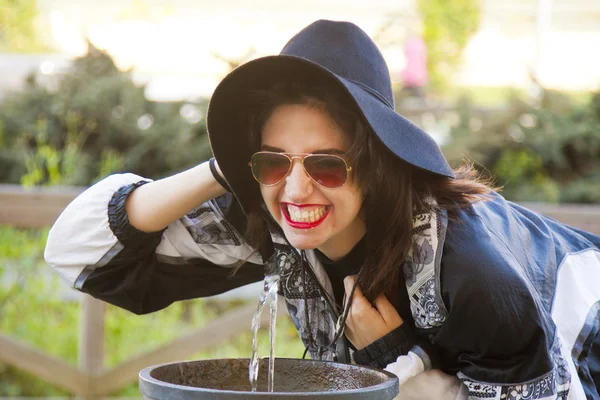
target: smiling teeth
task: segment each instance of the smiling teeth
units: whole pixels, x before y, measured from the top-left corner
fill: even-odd
[[[298,207],[291,205],[287,205],[288,212],[291,220],[297,222],[311,223],[319,220],[326,214],[327,210],[327,206],[319,206],[311,208],[306,208],[301,209]]]

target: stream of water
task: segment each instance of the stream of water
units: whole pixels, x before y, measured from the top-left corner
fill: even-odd
[[[265,276],[264,285],[264,289],[259,299],[256,313],[253,317],[251,327],[253,336],[252,345],[252,353],[249,366],[249,378],[252,392],[257,392],[257,387],[259,367],[259,358],[257,350],[258,338],[258,331],[260,327],[260,323],[265,303],[268,300],[270,304],[270,348],[268,370],[268,381],[267,388],[268,392],[273,392],[274,384],[275,341],[276,335],[277,296],[278,284],[280,276],[275,274]]]

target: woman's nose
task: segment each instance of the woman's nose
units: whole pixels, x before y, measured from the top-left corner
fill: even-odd
[[[309,196],[312,192],[313,187],[313,183],[311,179],[307,174],[303,167],[301,160],[297,159],[293,159],[292,168],[285,180],[285,191],[290,200],[297,201]]]

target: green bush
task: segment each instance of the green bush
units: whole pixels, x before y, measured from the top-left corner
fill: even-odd
[[[0,333],[32,346],[75,366],[78,359],[78,343],[80,308],[78,301],[65,299],[66,285],[44,262],[43,255],[48,230],[23,230],[0,226]],[[147,315],[139,316],[108,304],[105,319],[105,366],[113,367],[124,361],[174,339],[206,324],[220,313],[239,304],[239,302],[224,303],[209,299],[199,299],[174,303],[166,309]],[[0,396],[28,396],[43,397],[72,395],[66,391],[0,362]],[[250,325],[247,331],[215,348],[189,355],[189,359],[236,357],[250,357],[251,347]],[[277,357],[301,357],[304,349],[289,318],[280,318],[277,329]],[[269,342],[267,329],[261,329],[259,340],[259,354],[267,357]],[[136,382],[114,396],[140,396]]]
[[[452,164],[458,164],[466,155],[484,169],[503,187],[504,195],[511,200],[582,203],[600,203],[600,92],[592,94],[587,102],[574,101],[561,92],[545,91],[538,102],[525,101],[521,95],[512,96],[505,107],[494,112],[476,113],[476,107],[467,99],[461,99],[458,108],[458,123],[451,130],[450,139],[443,150]]]
[[[144,96],[145,86],[135,86],[130,73],[118,70],[110,56],[90,45],[86,55],[73,61],[69,70],[55,77],[56,87],[40,83],[35,74],[28,77],[24,90],[6,97],[0,105],[0,181],[30,185],[51,184],[89,185],[111,172],[126,171],[153,178],[161,177],[195,165],[209,157],[210,151],[204,123],[200,117],[205,114],[206,101],[195,103],[172,102],[166,103],[149,101]]]

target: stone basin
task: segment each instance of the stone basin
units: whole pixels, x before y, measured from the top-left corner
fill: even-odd
[[[276,358],[275,365],[274,392],[266,392],[268,358],[261,359],[258,380],[258,391],[252,393],[248,377],[249,359],[217,359],[177,362],[157,365],[143,369],[139,375],[139,388],[145,398],[150,400],[175,400],[278,399],[298,399],[391,400],[398,394],[398,378],[389,372],[361,366],[332,362],[284,358]]]

